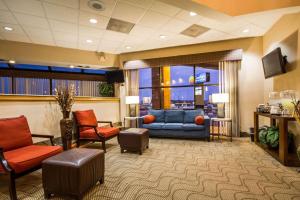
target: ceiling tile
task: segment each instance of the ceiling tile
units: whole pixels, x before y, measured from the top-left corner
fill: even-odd
[[[109,17],[102,16],[100,15],[95,15],[97,14],[81,11],[80,10],[79,23],[81,25],[83,25],[96,28],[106,29],[107,25],[109,21]],[[95,19],[99,22],[95,24],[93,24],[88,21],[92,18]]]
[[[27,34],[28,36],[29,34],[30,38],[38,37],[43,38],[47,38],[47,39],[51,38],[52,40],[52,32],[51,34],[50,30],[40,29],[42,28],[36,28],[25,26],[23,26],[23,28]]]
[[[18,24],[18,23],[15,19],[13,15],[12,16],[11,12],[7,11],[2,10],[4,11],[0,11],[0,22],[14,24]]]
[[[123,42],[122,41],[118,41],[104,40],[102,39],[99,44],[99,51],[100,49],[104,50],[102,49],[107,48],[115,49],[122,45]]]
[[[153,6],[152,4],[151,10],[154,11],[159,12],[159,13],[167,15],[172,17],[176,15],[181,9],[177,7],[167,4],[164,3],[159,1],[154,1]]]
[[[25,34],[21,26],[19,25],[14,24],[0,23],[0,28],[1,26],[0,32],[6,33],[8,34],[12,33],[10,34]],[[4,30],[3,26],[4,27],[7,26],[13,28],[13,31],[8,31]]]
[[[54,38],[57,41],[75,42],[77,42],[78,36],[77,38],[77,34],[72,34],[64,32],[60,32],[57,31],[53,32]]]
[[[79,9],[79,0],[45,0],[43,1],[47,2],[63,6],[70,7],[70,8]]]
[[[248,25],[245,25],[231,32],[231,34],[239,37],[250,37],[257,36],[261,36],[268,30],[265,28],[261,28],[255,25],[251,24],[246,24]],[[248,29],[247,30],[249,31],[245,33],[244,30]]]
[[[197,23],[200,19],[201,16],[199,15],[194,16],[190,16],[190,12],[185,10],[181,10],[175,17],[178,19],[184,20],[184,21],[192,23]]]
[[[145,9],[140,8],[127,3],[119,2],[116,6],[113,12],[112,17],[115,18],[125,21],[126,21],[130,22],[135,23],[142,17],[145,12]]]
[[[8,10],[8,9],[4,3],[3,0],[0,0],[0,10]]]
[[[166,23],[162,28],[163,31],[168,31],[176,33],[180,33],[181,32],[187,28],[192,24],[190,23],[188,23],[184,21],[176,19],[172,19]]]
[[[96,51],[98,48],[99,40],[95,38],[89,38],[94,42],[92,43],[88,43],[86,42],[86,38],[80,38],[78,44],[78,48],[79,48],[83,50]]]
[[[78,30],[78,25],[76,24],[68,23],[54,20],[50,20],[49,19],[50,25],[53,31],[58,31],[72,33],[77,34]]]
[[[129,35],[131,36],[146,37],[152,34],[155,30],[151,29],[152,28],[144,27],[139,25],[135,25],[131,31],[130,31]]]
[[[56,45],[60,47],[69,48],[77,48],[77,40],[76,42],[72,42],[64,41],[56,40]]]
[[[44,10],[43,9],[42,4],[40,1],[36,0],[4,0],[6,4],[9,8],[11,10],[17,12],[39,16],[45,16]]]
[[[114,41],[118,42],[122,41],[126,38],[127,34],[120,33],[112,31],[106,30],[104,33],[103,38],[102,36],[102,40]]]
[[[7,40],[22,42],[26,42],[30,43],[31,42],[28,37],[24,34],[20,34],[12,33],[2,32],[1,35]]]
[[[59,6],[47,3],[44,3],[44,5],[46,12],[48,18],[50,19],[54,19],[62,21],[74,23],[78,23],[78,21],[79,11],[75,9],[65,7],[61,6]]]
[[[199,42],[205,42],[212,41],[225,40],[227,38],[232,37],[232,35],[222,32],[215,30],[210,30],[208,31],[196,38],[196,41]]]
[[[80,26],[79,29],[79,36],[83,36],[92,37],[99,38],[103,35],[104,31],[103,29],[98,29],[84,26]]]
[[[168,21],[172,18],[167,16],[156,12],[150,11],[148,11],[142,18],[138,23],[140,25],[155,29],[157,29],[159,28],[168,22]]]
[[[36,37],[31,37],[31,41],[36,44],[46,45],[50,46],[54,46],[56,45],[52,38]]]
[[[116,0],[101,0],[101,2],[103,2],[105,6],[105,9],[103,11],[99,11],[91,9],[88,5],[88,0],[80,0],[80,10],[89,12],[100,15],[110,17],[114,8],[116,4]]]
[[[153,0],[119,0],[119,2],[125,2],[130,4],[133,5],[143,8],[148,9],[152,4]]]
[[[20,24],[23,25],[35,27],[41,28],[48,29],[50,28],[48,22],[45,18],[29,15],[19,13],[15,13],[15,16]]]

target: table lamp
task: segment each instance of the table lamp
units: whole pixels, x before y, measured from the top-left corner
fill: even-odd
[[[135,117],[136,115],[136,104],[139,104],[139,96],[126,96],[125,99],[125,103],[129,105],[130,111],[130,117]]]
[[[229,101],[229,94],[227,93],[215,93],[217,94],[212,94],[212,102],[217,104],[217,117],[220,118],[224,118],[225,116],[225,103],[228,103]]]

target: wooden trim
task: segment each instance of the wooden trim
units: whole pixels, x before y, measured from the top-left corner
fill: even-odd
[[[25,95],[0,95],[0,102],[3,101],[23,101],[29,102],[44,101],[55,101],[55,100],[54,96],[44,95],[46,96],[35,95],[37,96]],[[75,102],[119,102],[120,100],[120,98],[116,97],[75,97]]]

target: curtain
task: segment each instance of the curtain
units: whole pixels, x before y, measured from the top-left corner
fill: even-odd
[[[220,62],[219,63],[219,92],[222,93],[228,93],[229,95],[229,103],[225,103],[225,117],[227,118],[231,118],[232,120],[232,130],[230,130],[230,128],[227,123],[227,134],[229,132],[228,131],[232,131],[233,136],[239,136],[240,134],[239,110],[238,97],[238,69],[239,71],[241,65],[241,61],[222,61]]]
[[[125,70],[125,95],[128,96],[139,96],[139,70],[137,69],[133,69],[135,70]],[[130,109],[129,105],[126,105],[126,116],[130,116]],[[137,105],[136,107],[136,111],[137,117],[139,114],[139,105]],[[134,123],[133,121],[132,123]]]

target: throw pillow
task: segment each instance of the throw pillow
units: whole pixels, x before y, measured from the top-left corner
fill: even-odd
[[[203,125],[204,123],[204,117],[201,115],[199,115],[195,117],[195,123],[198,125]]]
[[[155,120],[155,116],[153,115],[148,115],[144,116],[144,124],[149,124],[154,122]]]

